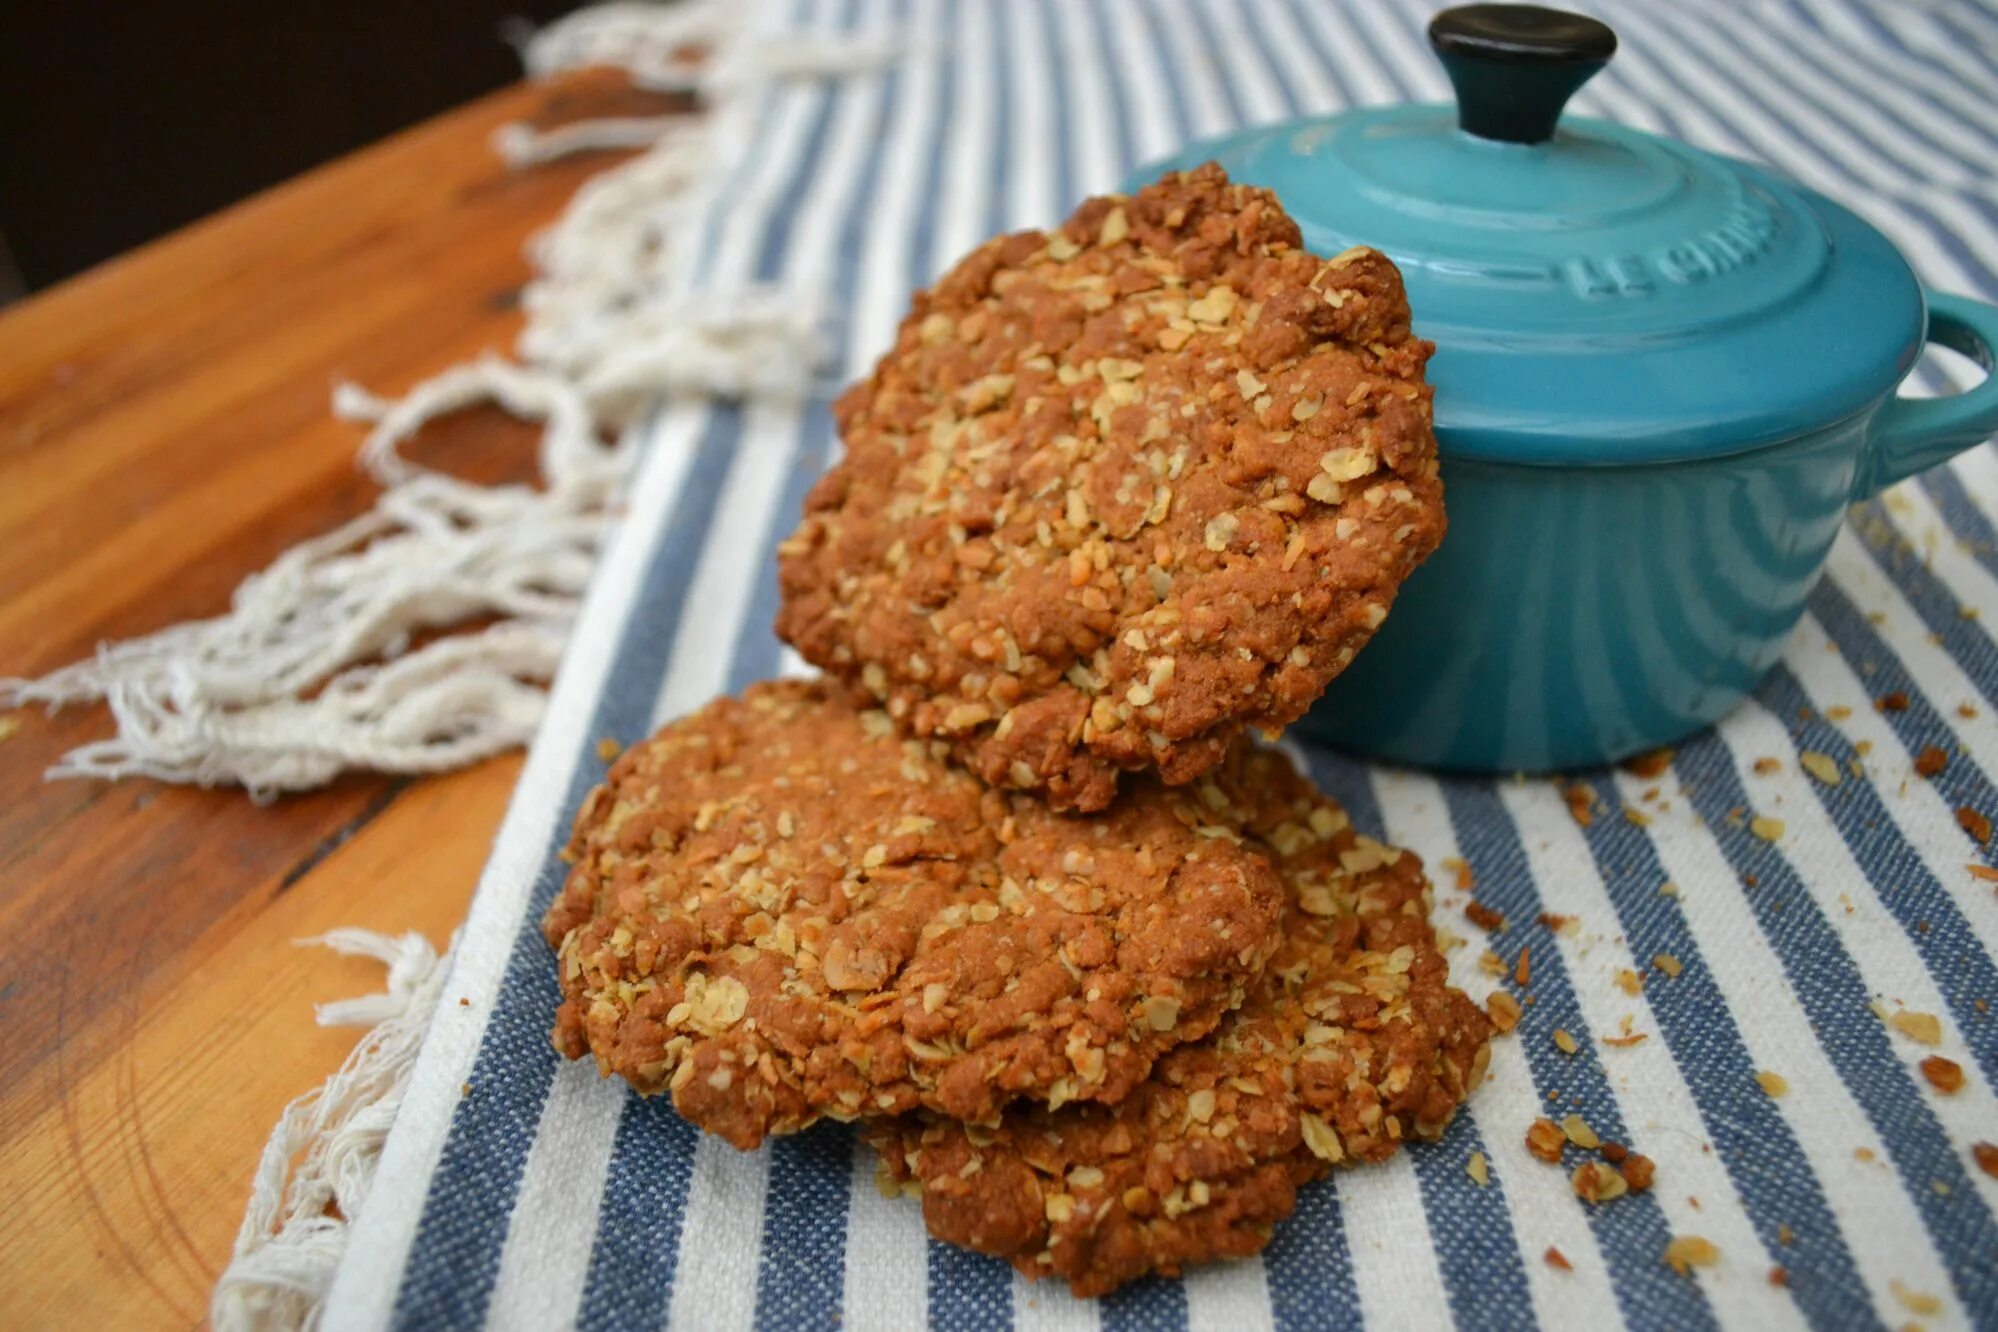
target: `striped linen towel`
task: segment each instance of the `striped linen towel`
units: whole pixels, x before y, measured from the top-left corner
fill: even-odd
[[[1998,899],[1956,809],[1998,814],[1998,458],[1988,446],[1858,509],[1782,665],[1739,713],[1681,748],[1662,777],[1586,773],[1599,811],[1584,827],[1554,783],[1440,779],[1308,752],[1309,767],[1364,828],[1420,851],[1439,878],[1439,920],[1470,940],[1452,955],[1458,983],[1482,998],[1487,947],[1510,969],[1531,948],[1533,999],[1515,1035],[1495,1042],[1491,1079],[1441,1141],[1312,1186],[1262,1258],[1132,1287],[1092,1306],[925,1237],[916,1204],[877,1196],[868,1152],[835,1124],[741,1155],[550,1050],[555,969],[534,925],[564,876],[557,858],[572,810],[603,771],[598,739],[632,740],[719,693],[801,666],[773,638],[774,550],[837,444],[826,404],[668,407],[655,418],[627,519],[599,573],[326,1312],[327,1327],[1093,1327],[1794,1326],[1998,1326],[1998,1180],[1974,1163],[1973,1142],[1998,1139]],[[756,144],[702,225],[708,274],[815,287],[844,312],[839,367],[857,377],[888,342],[910,292],[990,233],[1050,222],[1142,161],[1234,125],[1351,105],[1448,96],[1421,34],[1431,5],[1399,0],[794,0],[780,20],[800,31],[901,29],[906,54],[887,68],[834,84],[775,84],[758,95]],[[1625,45],[1576,108],[1758,160],[1856,207],[1893,236],[1932,285],[1998,298],[1998,10],[1942,0],[1700,0],[1667,8],[1632,0],[1595,4]],[[1657,1162],[1656,1189],[1592,1208],[1522,1143],[1531,1120],[1570,1112]],[[1462,917],[1454,857],[1512,926],[1488,938]],[[1682,1275],[1662,1260],[1675,1235],[1709,1240],[1718,1260]],[[1934,1014],[1941,1043],[1922,1046],[1881,1015]],[[1962,1066],[1963,1087],[1946,1096],[1918,1068],[1932,1054]],[[1911,776],[1911,761],[1931,744],[1950,756],[1933,781]],[[1652,785],[1665,790],[1648,825],[1618,815]],[[1847,774],[1834,786],[1806,773],[1803,755],[1825,755]],[[1745,816],[1782,822],[1767,841]]]

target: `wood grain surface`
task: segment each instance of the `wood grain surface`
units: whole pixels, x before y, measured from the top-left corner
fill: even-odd
[[[423,932],[440,947],[460,920],[519,767],[516,756],[436,779],[346,778],[323,791],[257,807],[236,790],[198,791],[146,782],[44,782],[42,771],[67,748],[111,731],[103,708],[0,717],[0,971],[0,1328],[196,1326],[232,1246],[256,1157],[277,1114],[339,1065],[356,1033],[316,1027],[311,1005],[380,988],[380,968],[293,942],[340,925]],[[388,392],[514,338],[524,239],[554,217],[582,179],[616,160],[601,154],[513,174],[500,167],[487,138],[501,122],[658,111],[667,105],[593,71],[545,87],[513,87],[343,160],[0,314],[0,675],[35,675],[89,653],[97,643],[220,612],[236,584],[287,546],[364,510],[375,491],[353,466],[359,431],[328,415],[329,388],[342,377]],[[492,413],[469,413],[427,431],[415,456],[483,480],[530,476],[532,431]]]

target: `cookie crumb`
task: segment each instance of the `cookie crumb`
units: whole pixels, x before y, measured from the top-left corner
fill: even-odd
[[[1924,1058],[1919,1066],[1925,1078],[1936,1090],[1946,1095],[1955,1095],[1966,1083],[1961,1065],[1948,1058],[1936,1055]]]
[[[1570,1114],[1563,1119],[1560,1126],[1564,1135],[1568,1141],[1581,1148],[1593,1150],[1601,1145],[1599,1137],[1579,1114]]]
[[[609,737],[603,737],[596,742],[596,754],[600,760],[607,763],[615,761],[623,751],[623,747],[616,739]]]
[[[1897,713],[1907,711],[1910,705],[1909,695],[1903,691],[1894,691],[1883,695],[1876,699],[1875,705],[1878,711]]]
[[[1525,1134],[1525,1144],[1529,1152],[1538,1159],[1551,1164],[1560,1163],[1566,1138],[1560,1127],[1551,1120],[1541,1117],[1534,1120]]]
[[[1556,1028],[1552,1037],[1554,1044],[1566,1054],[1573,1055],[1577,1052],[1579,1047],[1575,1038],[1564,1029]]]
[[[1626,759],[1620,766],[1626,772],[1644,779],[1654,779],[1668,772],[1675,752],[1669,747],[1650,751]]]
[[[1772,1266],[1769,1271],[1768,1281],[1771,1286],[1780,1288],[1788,1286],[1788,1272],[1783,1266]]]
[[[1896,1279],[1890,1281],[1890,1289],[1898,1301],[1912,1313],[1924,1316],[1932,1316],[1942,1311],[1943,1303],[1938,1297],[1912,1289]]]
[[[1530,947],[1522,947],[1514,971],[1515,982],[1523,988],[1530,983],[1531,970],[1530,965]]]
[[[1992,838],[1993,826],[1991,820],[1988,816],[1969,806],[1963,806],[1956,809],[1955,816],[1960,827],[1971,837],[1980,844],[1989,844]]]
[[[1576,1195],[1592,1205],[1600,1205],[1626,1195],[1630,1186],[1621,1173],[1605,1165],[1591,1161],[1578,1166],[1571,1177],[1571,1187]]]
[[[1683,965],[1675,955],[1662,953],[1653,956],[1653,965],[1670,977],[1675,978],[1682,974]]]
[[[1771,1098],[1779,1098],[1786,1094],[1789,1088],[1787,1081],[1783,1076],[1772,1071],[1763,1070],[1755,1073],[1755,1080],[1764,1092]]]
[[[1594,789],[1581,782],[1562,788],[1562,796],[1575,822],[1584,829],[1593,825]]]
[[[1821,751],[1807,750],[1800,755],[1801,764],[1809,774],[1823,784],[1834,787],[1840,784],[1842,775],[1837,761]]]
[[[1759,775],[1773,775],[1781,771],[1783,766],[1780,760],[1774,757],[1765,756],[1755,759],[1752,765],[1752,770]]]
[[[1998,1144],[1986,1141],[1980,1141],[1972,1144],[1971,1153],[1974,1162],[1978,1168],[1991,1177],[1998,1178]]]
[[[1543,1258],[1547,1265],[1562,1271],[1573,1271],[1572,1265],[1562,1252],[1556,1247],[1550,1245],[1543,1254]]]
[[[1749,830],[1756,837],[1766,842],[1774,843],[1783,837],[1785,829],[1784,821],[1771,817],[1757,815],[1749,821]]]
[[[1966,865],[1968,872],[1975,878],[1981,881],[1998,884],[1998,868],[1972,862]]]
[[[1795,1233],[1788,1223],[1779,1223],[1777,1230],[1777,1237],[1779,1244],[1786,1247],[1794,1243]]]
[[[1471,1180],[1481,1188],[1489,1185],[1489,1174],[1486,1156],[1483,1152],[1473,1152],[1467,1160],[1466,1170]]]
[[[1504,932],[1507,922],[1502,914],[1481,902],[1473,901],[1464,906],[1464,915],[1472,923],[1488,933]]]
[[[1720,1260],[1720,1250],[1710,1241],[1697,1235],[1675,1236],[1667,1245],[1664,1252],[1664,1261],[1682,1276],[1690,1275],[1693,1268],[1715,1266]]]
[[[1892,1012],[1887,1021],[1904,1035],[1922,1044],[1931,1046],[1940,1045],[1942,1038],[1941,1024],[1934,1014],[1909,1010]]]
[[[1642,1154],[1630,1153],[1619,1165],[1619,1169],[1630,1190],[1639,1192],[1647,1190],[1652,1186],[1655,1178],[1655,1164],[1652,1159]]]
[[[1913,765],[1914,771],[1923,778],[1933,778],[1944,771],[1948,762],[1948,753],[1937,746],[1931,745],[1924,748],[1915,759]]]
[[[1642,990],[1642,979],[1636,971],[1627,968],[1618,970],[1615,981],[1623,992],[1632,997],[1638,996]]]
[[[1516,1027],[1522,1014],[1518,1001],[1509,993],[1503,990],[1494,990],[1487,1000],[1486,1007],[1488,1015],[1499,1032],[1508,1034]]]

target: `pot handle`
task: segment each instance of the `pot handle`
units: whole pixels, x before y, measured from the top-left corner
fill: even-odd
[[[1928,310],[1927,340],[1955,350],[1974,360],[1987,374],[1983,381],[1959,394],[1929,398],[1894,397],[1873,418],[1864,468],[1855,494],[1862,499],[1978,444],[1998,431],[1998,375],[1994,375],[1994,349],[1998,349],[1998,307],[1956,295],[1925,291]]]

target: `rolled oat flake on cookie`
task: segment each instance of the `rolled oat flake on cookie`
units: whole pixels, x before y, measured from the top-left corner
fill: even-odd
[[[846,1119],[926,1108],[967,1121],[990,1121],[1017,1096],[1056,1104],[1121,1099],[1172,1046],[1205,1035],[1240,998],[1275,947],[1283,892],[1266,858],[1243,837],[1242,816],[1213,781],[1181,788],[1137,781],[1113,807],[1091,817],[1060,816],[1031,795],[992,789],[946,761],[944,744],[904,737],[881,710],[834,681],[764,683],[676,722],[623,754],[577,814],[566,885],[544,921],[563,996],[554,1031],[555,1046],[648,1094],[667,1091],[685,1118],[745,1149],[826,1116]]]
[[[780,633],[813,663],[865,690],[911,735],[941,739],[990,784],[1042,790],[1058,808],[1100,809],[1112,799],[1121,773],[1156,768],[1170,784],[1189,781],[1222,760],[1243,728],[1278,729],[1297,719],[1379,627],[1401,582],[1438,543],[1445,527],[1424,366],[1433,347],[1412,335],[1401,277],[1387,257],[1364,247],[1324,259],[1301,250],[1299,231],[1268,191],[1236,185],[1213,165],[1166,177],[1134,196],[1091,199],[1056,232],[1024,232],[987,242],[915,300],[891,351],[836,407],[847,453],[809,494],[800,528],[780,547]]]

